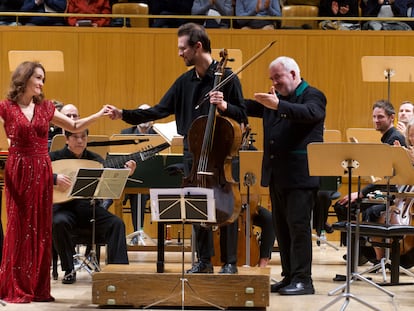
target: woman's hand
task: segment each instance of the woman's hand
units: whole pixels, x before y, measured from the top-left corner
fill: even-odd
[[[104,106],[105,110],[105,115],[107,115],[113,120],[122,119],[122,110],[115,107],[115,106],[110,105],[106,105]]]

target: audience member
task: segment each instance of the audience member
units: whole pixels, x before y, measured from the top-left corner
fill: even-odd
[[[281,11],[280,4],[279,0],[259,0],[255,1],[249,0],[237,0],[235,8],[235,16],[254,16],[258,17],[275,16],[281,16]],[[242,19],[238,19],[237,22],[239,26],[243,29],[275,29],[277,24],[276,21],[259,19],[254,20]]]
[[[153,15],[191,15],[191,11],[193,4],[194,0],[148,0],[149,9],[149,13]],[[150,27],[169,28],[178,28],[179,26],[189,21],[184,18],[155,18]]]
[[[407,17],[407,0],[360,0],[361,13],[362,17],[382,17],[386,18],[391,17]],[[366,29],[381,30],[385,29],[388,30],[407,30],[412,28],[406,23],[401,21],[396,22],[394,21],[369,21],[362,24],[362,29]],[[383,26],[386,25],[386,28]]]
[[[361,11],[363,17],[407,17],[407,0],[361,0],[360,5],[362,12]]]
[[[414,105],[412,102],[408,101],[403,101],[400,106],[399,108],[398,115],[398,121],[396,127],[405,137],[407,133],[406,130],[407,125],[414,115]]]
[[[109,0],[91,0],[87,1],[79,0],[67,0],[67,6],[66,13],[89,14],[111,14],[111,6]],[[89,17],[85,18],[81,17],[68,17],[67,21],[68,25],[73,26],[95,26],[93,27],[107,26],[110,24],[111,18],[103,17]]]
[[[131,209],[132,225],[133,223],[134,232],[140,233],[139,231],[142,229],[144,221],[144,215],[146,204],[150,197],[149,194],[126,194],[123,202],[124,206],[129,199]],[[138,134],[156,134],[153,128],[153,121],[148,122],[139,124],[138,125],[121,130],[121,134],[130,134],[134,135]],[[130,244],[132,245],[137,245],[139,242],[139,234],[132,237]],[[152,107],[147,104],[143,104],[138,107],[138,109],[147,109]],[[140,214],[138,216],[138,210],[140,210]],[[139,223],[138,218],[140,221]],[[138,222],[140,225],[139,227]]]
[[[360,29],[360,24],[356,21],[343,21],[335,20],[336,17],[359,17],[359,9],[358,0],[321,0],[319,10],[319,16],[324,17],[331,17],[333,18],[320,22],[320,28],[324,29],[353,30]]]
[[[220,16],[229,16],[234,15],[233,6],[232,0],[194,0],[191,15],[196,15],[219,16],[215,19],[197,20],[197,23],[202,22],[204,27],[209,28],[229,28],[229,21],[221,19]]]
[[[18,12],[23,4],[24,0],[0,0],[0,12]],[[16,17],[10,16],[0,16],[0,25],[14,25],[16,22]]]
[[[45,13],[45,16],[36,16],[22,17],[21,19],[24,25],[51,26],[60,25],[58,26],[66,25],[65,21],[63,17],[48,17],[46,13],[64,13],[67,5],[66,0],[25,0],[20,10],[20,11],[24,12],[28,12]]]
[[[95,236],[104,236],[108,245],[107,250],[107,263],[112,264],[128,264],[125,230],[124,222],[118,217],[109,212],[104,206],[105,202],[100,200],[80,199],[76,199],[61,203],[53,204],[53,244],[59,255],[61,262],[61,267],[65,274],[62,280],[62,284],[73,284],[76,280],[76,273],[74,270],[73,255],[75,255],[75,251],[72,239],[72,233],[75,228],[81,228],[91,229],[91,222],[93,211],[91,207],[95,204]],[[103,159],[97,154],[86,149],[87,144],[88,130],[78,133],[72,133],[65,130],[66,142],[66,146],[59,150],[50,153],[50,157],[52,161],[67,159],[83,159],[103,162]],[[70,187],[72,182],[70,177],[56,172],[53,177],[55,184],[59,190],[64,191]],[[130,168],[132,174],[136,166],[133,160],[126,162],[125,167]]]
[[[359,17],[358,6],[358,0],[321,0],[319,8],[319,16],[324,17]]]

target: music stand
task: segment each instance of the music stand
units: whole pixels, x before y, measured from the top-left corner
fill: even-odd
[[[189,223],[211,224],[216,223],[215,202],[213,189],[196,187],[185,187],[187,188],[159,189],[150,189],[151,213],[152,221],[175,223],[181,223],[184,237],[184,224]],[[170,295],[162,299],[144,307],[144,309],[150,308],[174,297],[174,293],[179,284],[181,284],[181,296],[182,310],[184,310],[185,302],[185,285],[187,285],[196,299],[219,309],[223,310],[225,309],[200,297],[191,286],[187,278],[184,277],[184,243],[182,243],[182,258],[181,277],[171,291]]]
[[[239,175],[240,185],[240,195],[246,195],[246,204],[244,204],[244,213],[246,213],[246,217],[245,234],[246,238],[245,247],[245,266],[250,267],[251,263],[250,250],[251,246],[250,244],[250,240],[252,233],[252,226],[250,216],[250,198],[252,193],[258,195],[267,194],[267,188],[260,186],[261,170],[261,166],[256,164],[261,162],[263,155],[263,151],[247,150],[239,150],[240,171]]]
[[[101,271],[96,255],[95,230],[95,219],[96,199],[119,199],[126,184],[130,171],[129,169],[95,168],[80,168],[77,173],[75,181],[72,186],[70,193],[70,198],[75,199],[91,199],[92,211],[92,216],[91,220],[92,226],[91,250],[84,259],[77,270],[84,268],[90,273],[94,270],[97,271]]]
[[[390,101],[390,89],[391,77],[393,82],[414,82],[414,57],[408,56],[363,56],[361,59],[363,81],[370,82],[380,82],[387,81],[387,91],[388,101]]]
[[[337,176],[348,175],[348,195],[351,196],[352,190],[352,180],[354,171],[357,176],[378,176],[389,177],[394,175],[393,165],[392,160],[389,156],[391,146],[384,144],[373,144],[335,143],[312,143],[308,145],[308,158],[310,175],[317,176]],[[368,283],[392,297],[394,294],[382,288],[368,279],[356,273],[352,273],[351,260],[352,256],[351,239],[352,232],[351,225],[351,202],[349,199],[347,213],[347,237],[346,284],[340,288],[345,287],[345,292],[323,307],[319,310],[324,310],[337,302],[343,297],[345,298],[341,311],[346,308],[352,298],[364,305],[374,310],[380,310],[354,295],[350,291],[351,280],[359,279]]]

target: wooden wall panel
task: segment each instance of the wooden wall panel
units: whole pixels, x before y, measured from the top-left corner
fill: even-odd
[[[3,70],[0,74],[0,93],[4,97],[7,91],[10,75],[8,70],[7,51],[14,49],[35,50],[63,50],[65,59],[65,73],[47,73],[45,92],[47,97],[78,105],[82,116],[94,112],[103,104],[110,103],[122,108],[133,108],[143,103],[156,104],[178,76],[187,70],[182,60],[178,55],[176,29],[149,29],[45,27],[0,27],[0,65]],[[258,59],[243,72],[242,84],[245,97],[252,98],[255,92],[269,91],[268,64],[279,55],[293,56],[300,64],[302,76],[312,85],[323,90],[328,99],[326,128],[337,129],[344,133],[347,127],[372,127],[371,108],[375,100],[387,97],[387,86],[385,78],[383,82],[362,82],[361,57],[368,55],[396,55],[409,56],[414,54],[414,47],[411,43],[414,37],[413,32],[333,31],[282,30],[278,31],[244,30],[227,30],[211,29],[212,48],[233,48],[242,50],[244,63],[271,41],[276,39],[277,43]],[[391,100],[397,109],[401,100],[412,99],[412,83],[391,83]],[[91,133],[112,135],[128,125],[121,121],[102,120],[91,127]],[[261,120],[251,119],[252,131],[258,133],[256,146],[262,147]],[[161,121],[169,121],[174,118],[170,117]]]

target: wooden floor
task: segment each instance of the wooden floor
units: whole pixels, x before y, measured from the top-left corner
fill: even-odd
[[[341,247],[338,251],[329,247],[325,250],[321,250],[314,242],[313,277],[316,295],[298,296],[281,296],[275,293],[270,294],[270,305],[267,310],[287,311],[292,310],[319,310],[339,297],[337,302],[326,310],[340,310],[346,301],[341,292],[331,297],[327,293],[346,283],[332,281],[336,274],[346,274],[346,265],[342,257],[346,252],[346,248]],[[77,283],[70,285],[61,284],[62,271],[58,281],[52,281],[52,293],[56,300],[52,303],[8,304],[3,310],[40,310],[44,311],[53,310],[96,310],[98,306],[91,304],[91,291],[92,285],[91,276],[84,270],[77,274]],[[348,297],[353,296],[380,310],[414,310],[414,284],[414,279],[401,273],[400,282],[405,283],[410,283],[410,285],[387,286],[380,287],[395,293],[394,299],[387,295],[374,286],[363,281],[356,281],[351,283]],[[130,264],[140,269],[144,269],[156,261],[156,252],[149,252],[135,251],[129,252]],[[168,252],[166,256],[166,267],[181,267],[181,252]],[[271,272],[271,277],[277,280],[280,279],[280,267],[279,254],[275,252],[270,264]],[[361,311],[372,309],[351,297],[348,306],[344,309]],[[381,273],[374,274],[370,273],[366,275],[376,282],[383,282],[383,278]],[[185,253],[185,268],[190,267],[191,253]],[[359,272],[368,269],[369,263],[359,268]],[[152,288],[148,288],[149,295]],[[389,281],[389,273],[386,280]],[[219,270],[217,266],[215,271]]]

